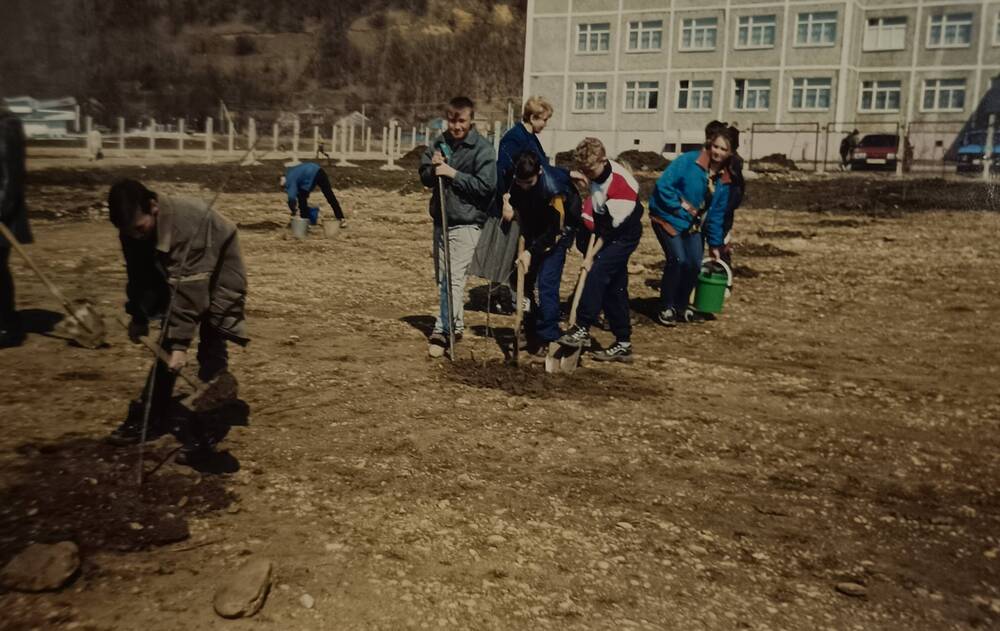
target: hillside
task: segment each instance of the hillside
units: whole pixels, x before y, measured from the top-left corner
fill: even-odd
[[[97,120],[108,124],[119,114],[133,119],[150,115],[165,122],[182,116],[195,120],[216,110],[220,97],[234,110],[262,112],[311,108],[339,113],[365,105],[376,117],[401,116],[412,120],[437,113],[441,102],[458,93],[469,94],[487,108],[505,113],[508,99],[519,101],[523,61],[524,1],[446,0],[305,0],[273,2],[250,0],[7,0],[0,31],[6,53],[0,59],[0,95],[29,94],[40,97],[73,94]]]

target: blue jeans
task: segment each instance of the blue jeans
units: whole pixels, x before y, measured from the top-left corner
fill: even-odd
[[[577,324],[584,327],[589,327],[595,323],[602,308],[616,340],[622,342],[629,342],[631,331],[629,306],[627,262],[639,244],[641,233],[641,228],[632,235],[624,236],[604,245],[595,257],[590,271],[587,276],[577,314]]]
[[[540,343],[546,343],[556,340],[562,335],[559,326],[561,313],[560,304],[560,284],[568,248],[575,238],[571,233],[561,237],[549,251],[532,260],[532,265],[526,280],[526,295],[533,295],[532,287],[537,286],[537,309],[533,313],[531,323],[534,335]]]
[[[666,257],[660,288],[660,309],[672,308],[681,312],[688,306],[690,294],[694,288],[701,265],[703,253],[702,234],[685,231],[674,236],[669,235],[659,223],[653,222],[653,229]]]

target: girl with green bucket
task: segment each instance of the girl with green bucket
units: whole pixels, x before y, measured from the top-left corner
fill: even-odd
[[[674,160],[659,178],[649,200],[652,227],[666,257],[660,290],[660,310],[656,319],[665,326],[673,326],[678,322],[692,322],[696,312],[687,301],[697,281],[703,258],[703,232],[713,258],[719,259],[725,236],[723,226],[733,179],[729,168],[737,131],[731,127],[722,127],[711,131],[704,148],[685,153]]]

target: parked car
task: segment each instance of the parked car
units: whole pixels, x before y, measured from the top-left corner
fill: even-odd
[[[982,172],[986,147],[984,146],[986,138],[986,131],[979,130],[966,133],[957,152],[957,161],[956,172],[961,173],[977,173]],[[995,131],[993,141],[994,151],[991,157],[991,171],[1000,171],[1000,154],[996,153],[1000,150],[1000,131]]]
[[[866,168],[875,168],[895,170],[897,165],[897,154],[899,143],[899,136],[895,134],[868,134],[863,137],[857,147],[853,150],[850,161],[851,170],[858,170]]]

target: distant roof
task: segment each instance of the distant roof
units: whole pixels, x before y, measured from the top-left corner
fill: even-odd
[[[370,119],[358,111],[354,111],[338,119],[335,124],[337,125],[358,126],[363,125],[368,123]]]
[[[16,108],[29,108],[30,110],[47,109],[73,109],[78,105],[75,97],[70,96],[52,99],[36,99],[25,94],[24,96],[8,97],[4,97],[4,101],[12,111],[16,111]]]

